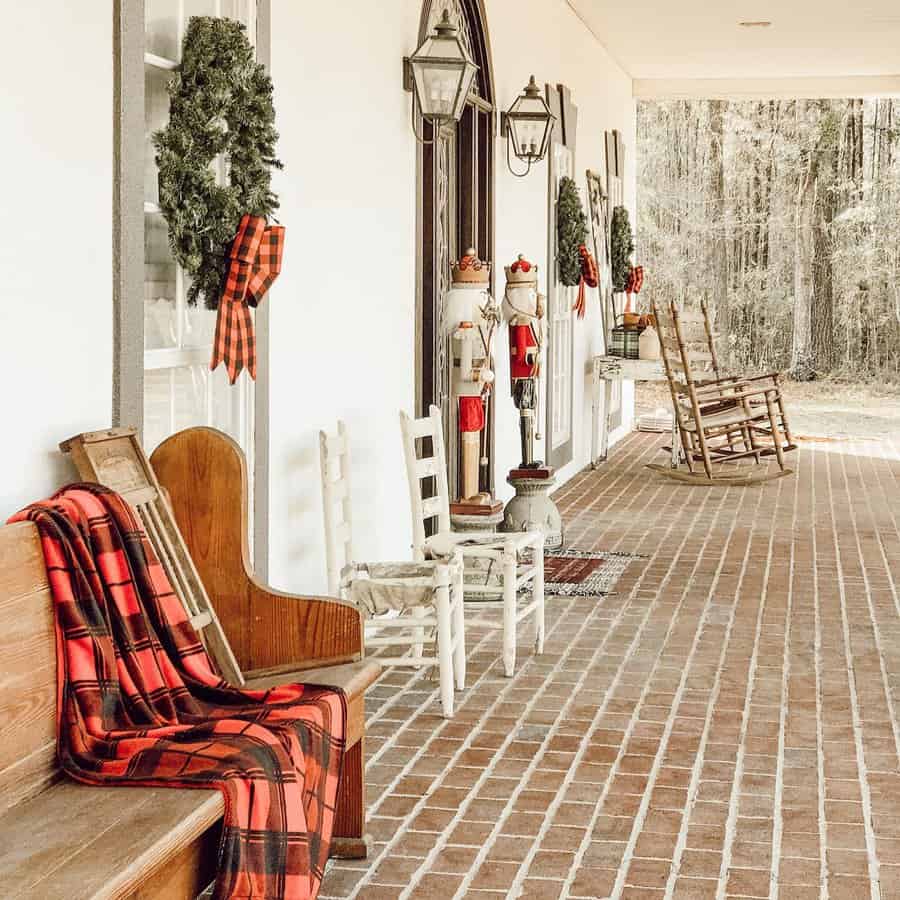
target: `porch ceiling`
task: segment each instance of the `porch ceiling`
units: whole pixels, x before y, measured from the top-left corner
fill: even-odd
[[[810,96],[868,93],[900,93],[900,61],[896,52],[900,41],[900,9],[895,0],[865,0],[860,6],[840,0],[731,0],[633,0],[626,4],[605,0],[568,0],[569,4],[635,81],[635,95],[678,94],[759,93],[764,80],[769,97],[790,92]],[[741,27],[744,21],[771,21],[771,27]]]

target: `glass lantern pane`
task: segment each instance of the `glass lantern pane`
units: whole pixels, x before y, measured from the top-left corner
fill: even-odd
[[[416,57],[450,60],[465,60],[465,54],[456,38],[442,37],[436,35],[427,39],[420,49],[415,53]]]
[[[144,349],[174,348],[177,344],[176,305],[176,265],[169,248],[167,226],[161,214],[145,214],[144,240],[145,244],[144,311]]]
[[[453,112],[454,119],[459,120],[463,113],[468,96],[471,91],[473,82],[478,70],[477,66],[473,64],[468,64],[462,74],[457,90],[456,103]]]
[[[456,103],[460,77],[460,72],[456,69],[445,66],[425,63],[414,65],[414,72],[418,95],[423,115],[448,118],[452,117]]]
[[[511,135],[511,141],[514,151],[517,155],[522,156],[529,152],[529,146],[533,138],[531,124],[526,119],[525,121],[511,118],[509,124]]]
[[[145,0],[145,48],[147,52],[175,61],[179,58],[179,0]]]
[[[552,135],[554,123],[554,119],[550,118],[546,120],[540,133],[539,152],[542,157],[545,155]]]

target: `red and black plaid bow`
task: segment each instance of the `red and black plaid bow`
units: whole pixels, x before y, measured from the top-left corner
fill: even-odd
[[[581,277],[579,283],[579,290],[576,302],[573,308],[577,313],[579,320],[585,317],[585,286],[596,288],[599,284],[599,272],[596,262],[583,243],[578,250],[581,262]]]
[[[243,215],[229,254],[230,264],[220,301],[210,368],[214,370],[220,362],[225,362],[230,382],[234,384],[241,370],[245,367],[251,378],[255,379],[257,358],[255,332],[249,307],[258,305],[280,272],[284,244],[285,228],[281,226],[267,226],[264,217]]]
[[[644,279],[644,272],[642,266],[631,267],[626,285],[626,293],[631,294],[636,294],[640,293]]]

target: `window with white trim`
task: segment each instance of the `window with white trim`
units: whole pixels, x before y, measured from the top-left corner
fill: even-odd
[[[168,118],[169,99],[166,87],[172,71],[179,62],[182,39],[191,16],[225,16],[245,23],[251,41],[256,36],[256,0],[144,0],[144,214],[143,367],[143,441],[148,454],[166,437],[189,426],[206,425],[222,430],[236,440],[248,457],[248,472],[254,472],[254,383],[243,373],[234,387],[228,384],[224,365],[211,372],[209,366],[216,315],[201,304],[191,307],[185,302],[189,281],[172,256],[168,242],[167,227],[158,207],[158,183],[152,134],[164,126]],[[217,161],[219,179],[227,179],[225,160]]]

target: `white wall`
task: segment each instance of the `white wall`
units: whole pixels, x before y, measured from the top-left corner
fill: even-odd
[[[406,557],[409,544],[407,491],[401,462],[397,410],[412,408],[414,393],[415,249],[415,143],[409,129],[409,96],[401,88],[401,58],[417,46],[420,0],[385,0],[377,4],[310,4],[273,0],[272,65],[285,172],[276,180],[288,233],[285,270],[272,292],[271,501],[271,573],[275,584],[309,592],[325,589],[316,432],[343,417],[350,427],[355,451],[354,493],[359,555],[366,558]],[[11,5],[6,17],[10,40],[4,56],[0,116],[7,138],[0,149],[5,214],[0,225],[0,255],[5,283],[0,322],[5,340],[3,410],[1,517],[53,491],[76,474],[56,448],[60,439],[110,423],[112,369],[112,3],[64,5],[44,1]],[[540,82],[567,83],[579,108],[577,170],[603,166],[603,130],[618,127],[632,150],[634,121],[630,82],[562,0],[486,0],[499,106],[506,108],[533,71]],[[546,268],[546,167],[541,166],[524,180],[509,176],[498,145],[497,176],[497,265],[523,251]],[[505,337],[498,349],[498,475],[518,460],[516,413],[508,397]],[[588,403],[582,378],[576,378],[575,461],[560,474],[564,480],[588,461]],[[576,371],[598,345],[597,300],[591,295],[588,318],[576,326]],[[500,496],[509,496],[500,474]]]
[[[415,229],[416,146],[409,127],[410,98],[401,88],[401,59],[417,46],[420,0],[382,0],[377,4],[303,4],[288,0],[273,0],[272,63],[282,158],[287,167],[276,182],[288,231],[284,270],[271,295],[271,516],[270,573],[274,585],[305,591],[325,590],[317,432],[343,418],[348,424],[355,453],[354,500],[358,556],[367,559],[406,558],[411,536],[397,415],[401,407],[411,410],[414,401]],[[486,0],[498,104],[506,109],[533,72],[539,81],[569,85],[579,112],[576,172],[604,168],[603,131],[618,127],[634,160],[634,110],[630,81],[562,0]],[[503,266],[521,251],[547,269],[547,171],[544,163],[523,180],[509,175],[498,138],[497,183],[497,266]],[[583,374],[588,357],[599,348],[598,300],[591,291],[588,317],[576,325],[575,460],[559,474],[562,482],[588,462],[590,403]],[[509,398],[505,336],[498,350],[497,493],[509,496],[502,473],[518,462],[517,414]],[[634,165],[628,164],[627,199],[633,208]]]
[[[44,497],[75,476],[74,470],[56,449],[59,441],[81,431],[109,426],[111,413],[112,345],[112,167],[113,81],[112,4],[107,2],[65,4],[42,1],[6,4],[0,116],[3,138],[0,148],[3,214],[0,218],[0,271],[4,272],[0,301],[0,336],[2,340],[2,439],[0,443],[0,521],[26,503]]]

